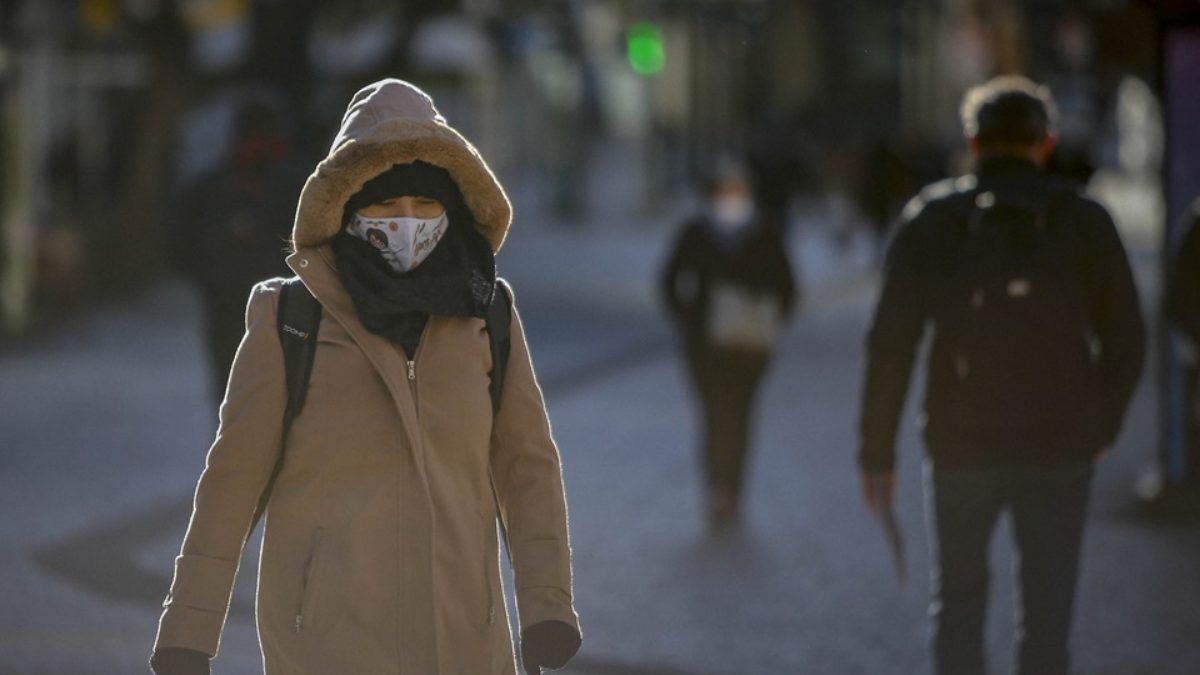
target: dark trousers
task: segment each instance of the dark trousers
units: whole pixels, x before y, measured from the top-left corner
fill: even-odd
[[[703,410],[703,455],[707,483],[710,488],[727,488],[736,499],[742,485],[750,433],[750,424],[755,396],[768,360],[767,353],[715,348],[699,341],[693,341],[685,346],[690,373]]]
[[[1020,675],[1065,675],[1068,671],[1068,645],[1092,468],[1091,462],[1044,467],[1004,467],[941,469],[926,465],[926,490],[932,553],[932,600],[931,607],[934,671],[939,675],[984,675],[984,628],[989,587],[988,546],[1000,512],[1007,509],[1012,521],[1019,599],[1014,638],[1015,655],[1014,672]]]

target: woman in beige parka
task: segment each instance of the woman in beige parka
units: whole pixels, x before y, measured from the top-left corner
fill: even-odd
[[[409,83],[389,78],[366,87],[354,95],[328,156],[309,178],[301,194],[293,234],[296,251],[286,261],[323,308],[306,405],[291,425],[281,470],[269,495],[258,576],[256,616],[266,674],[514,675],[515,659],[500,580],[497,517],[507,526],[525,668],[530,674],[564,665],[581,643],[573,602],[566,508],[558,456],[517,313],[511,315],[511,350],[497,414],[488,391],[491,355],[483,318],[497,291],[494,259],[511,221],[511,204],[476,148],[445,123],[426,94]],[[161,619],[151,665],[158,675],[209,673],[209,659],[216,655],[238,563],[262,493],[277,459],[287,392],[276,315],[282,279],[256,285],[247,304],[247,331],[233,365],[217,432],[195,494],[194,508]]]

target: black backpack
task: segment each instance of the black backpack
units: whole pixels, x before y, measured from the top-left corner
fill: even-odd
[[[976,419],[990,420],[999,425],[1043,423],[1062,411],[1065,392],[1087,391],[1094,371],[1080,272],[1066,254],[1056,224],[1047,221],[1056,195],[1003,194],[995,191],[973,190],[964,195],[970,202],[956,257],[939,293],[941,299],[936,313],[941,375],[954,383],[953,406]]]
[[[275,482],[283,466],[288,433],[292,423],[305,404],[308,384],[316,351],[318,329],[321,316],[321,306],[297,276],[283,281],[277,312],[277,325],[284,358],[287,398],[279,450],[275,466],[260,498],[250,530],[254,529],[266,508]],[[503,279],[497,279],[496,296],[486,312],[485,325],[488,334],[493,366],[489,376],[489,390],[494,414],[499,412],[504,379],[511,344],[510,333],[512,291]]]

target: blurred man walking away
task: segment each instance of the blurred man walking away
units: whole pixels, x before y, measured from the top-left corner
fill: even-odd
[[[749,179],[739,166],[727,163],[714,172],[706,187],[707,212],[685,222],[662,275],[662,293],[669,312],[679,325],[687,363],[703,414],[703,454],[706,477],[709,521],[712,526],[732,525],[737,519],[749,440],[754,397],[785,320],[794,307],[795,288],[780,229],[757,210]]]
[[[1020,77],[1003,77],[969,91],[961,110],[968,146],[976,162],[975,174],[929,186],[909,205],[887,254],[882,290],[868,338],[868,357],[861,411],[859,460],[864,499],[873,513],[889,507],[893,494],[895,438],[917,349],[928,323],[933,326],[922,424],[927,453],[925,480],[932,547],[933,670],[940,675],[985,674],[984,629],[989,582],[988,545],[999,514],[1007,509],[1012,519],[1020,603],[1015,630],[1015,671],[1021,675],[1065,675],[1068,671],[1068,641],[1093,464],[1114,441],[1144,360],[1144,327],[1127,258],[1109,213],[1064,181],[1040,171],[1055,142],[1055,109],[1046,89]]]

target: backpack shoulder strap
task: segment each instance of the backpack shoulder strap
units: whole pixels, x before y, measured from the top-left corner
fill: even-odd
[[[488,335],[493,367],[489,375],[490,379],[489,388],[494,413],[499,413],[507,363],[511,347],[510,329],[512,309],[512,293],[507,281],[497,277],[496,293],[487,311],[485,324]]]
[[[252,532],[264,513],[276,480],[283,467],[288,435],[292,422],[304,406],[316,350],[317,336],[321,314],[321,306],[297,276],[283,281],[277,308],[277,329],[283,353],[287,396],[279,447],[275,465],[261,495],[249,531]]]
[[[321,314],[321,306],[297,276],[283,282],[278,308],[277,321],[279,336],[284,355],[285,373],[288,396],[285,417],[286,425],[299,414],[304,405],[316,349],[316,341]]]
[[[496,291],[485,318],[485,326],[488,333],[493,366],[489,376],[489,388],[494,414],[499,413],[506,369],[511,346],[512,292],[507,282],[497,277]],[[489,468],[489,478],[501,536],[511,564],[511,549],[508,542],[507,525],[496,488],[495,478]]]

